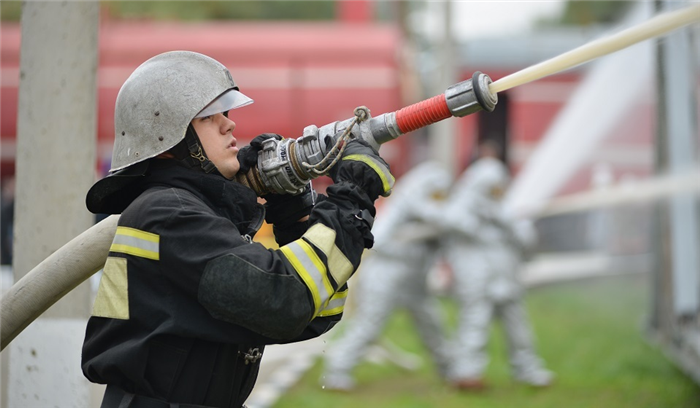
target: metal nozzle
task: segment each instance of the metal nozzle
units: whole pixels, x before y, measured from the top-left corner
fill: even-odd
[[[453,116],[462,117],[478,111],[483,110],[490,112],[494,110],[498,100],[497,94],[490,91],[489,86],[492,82],[491,77],[478,71],[473,74],[472,78],[451,86],[445,91],[445,98],[449,109]]]

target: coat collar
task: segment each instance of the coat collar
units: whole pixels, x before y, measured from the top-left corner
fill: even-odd
[[[257,196],[253,190],[237,182],[229,180],[217,173],[207,174],[190,170],[173,160],[153,160],[143,184],[144,189],[157,186],[164,186],[178,188],[189,191],[199,198],[219,215],[232,221],[242,234],[253,236],[261,226],[264,219],[265,211],[264,207],[257,202]]]

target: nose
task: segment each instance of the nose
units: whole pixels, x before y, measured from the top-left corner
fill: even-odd
[[[232,133],[236,126],[235,122],[230,119],[222,114],[221,115],[221,128],[220,130],[222,134]]]

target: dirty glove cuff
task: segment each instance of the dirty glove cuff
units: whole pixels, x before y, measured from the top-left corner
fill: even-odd
[[[376,210],[366,191],[354,184],[349,182],[341,182],[327,187],[328,200],[336,205],[342,215],[339,214],[339,218],[348,230],[352,229],[356,235],[354,241],[362,244],[364,248],[372,248],[374,242],[374,238],[371,232],[371,228],[376,214]]]

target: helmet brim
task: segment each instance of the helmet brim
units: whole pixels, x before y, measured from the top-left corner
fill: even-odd
[[[150,161],[146,160],[117,171],[98,181],[91,187],[86,196],[86,205],[89,211],[95,214],[120,214],[141,192],[140,188],[136,182],[141,178],[146,175]]]
[[[235,89],[230,89],[219,96],[195,116],[195,118],[199,118],[213,115],[219,113],[224,112],[254,103],[252,99]]]

